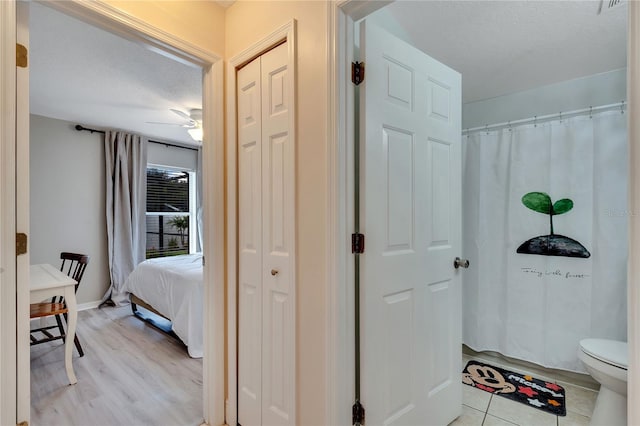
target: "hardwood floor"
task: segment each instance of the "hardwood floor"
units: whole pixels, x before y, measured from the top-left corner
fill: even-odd
[[[61,341],[38,345],[31,348],[31,424],[35,426],[132,426],[143,425],[166,426],[200,425],[203,419],[202,394],[202,359],[193,359],[188,356],[186,349],[178,340],[171,338],[133,316],[129,307],[116,308],[107,307],[79,312],[78,318],[78,331],[85,354],[81,359],[74,349],[73,365],[79,382],[75,385],[69,385],[64,367],[64,349]]]

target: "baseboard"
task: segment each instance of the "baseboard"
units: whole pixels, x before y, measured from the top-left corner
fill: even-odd
[[[98,301],[94,301],[78,304],[77,305],[77,312],[81,311],[98,308],[101,302],[99,299]]]

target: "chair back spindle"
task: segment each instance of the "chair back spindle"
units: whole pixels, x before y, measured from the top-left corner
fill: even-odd
[[[63,252],[59,255],[62,260],[62,264],[60,270],[64,273],[73,278],[77,283],[75,287],[76,293],[78,288],[89,260],[89,256],[82,254],[73,253],[67,252]]]

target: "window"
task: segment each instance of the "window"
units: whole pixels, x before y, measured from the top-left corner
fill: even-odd
[[[157,166],[147,166],[146,243],[146,258],[150,258],[191,253],[195,251],[195,174],[192,172]]]

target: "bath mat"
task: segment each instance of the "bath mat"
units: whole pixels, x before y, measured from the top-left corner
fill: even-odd
[[[531,377],[472,360],[467,363],[462,373],[462,383],[504,397],[559,416],[566,416],[565,391],[561,386]]]

